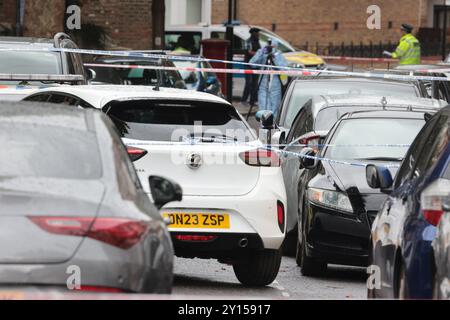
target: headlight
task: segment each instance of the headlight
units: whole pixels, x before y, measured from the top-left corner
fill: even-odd
[[[327,190],[317,189],[313,188],[309,188],[307,192],[308,197],[309,201],[313,202],[322,206],[342,211],[353,213],[353,209],[348,196],[340,192]]]
[[[288,67],[293,68],[298,68],[303,69],[306,67],[302,64],[296,63],[290,63],[289,62]]]

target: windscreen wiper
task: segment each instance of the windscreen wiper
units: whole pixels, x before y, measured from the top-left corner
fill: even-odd
[[[365,161],[363,160],[374,161],[395,161],[399,162],[403,161],[403,158],[389,157],[370,157],[366,158],[359,158],[354,160],[360,160]]]
[[[236,137],[232,137],[225,135],[209,135],[205,136],[204,134],[201,136],[197,136],[194,134],[192,134],[186,139],[191,141],[194,140],[198,140],[202,142],[207,142],[211,143],[218,142],[222,142],[231,141],[236,142],[238,141]]]

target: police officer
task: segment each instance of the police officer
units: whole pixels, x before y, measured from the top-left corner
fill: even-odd
[[[253,107],[257,99],[258,75],[254,75],[246,74],[245,77],[245,85],[243,94],[242,98],[242,102],[246,103],[250,95],[250,105]],[[261,47],[259,36],[259,29],[254,27],[249,30],[250,36],[246,41],[246,47],[245,62],[249,62],[250,60],[256,53]]]
[[[397,48],[395,52],[392,54],[386,51],[383,53],[385,54],[399,60],[399,65],[413,65],[421,63],[421,52],[420,43],[417,38],[412,35],[413,26],[407,24],[402,24],[401,28],[403,35]]]
[[[282,98],[282,83],[279,75],[273,74],[266,75],[263,75],[259,81],[258,98],[258,104],[259,110],[269,110],[273,112],[275,118],[276,118]],[[277,49],[278,41],[269,39],[267,46],[258,50],[257,52],[250,61],[250,63],[268,65],[283,67],[287,67],[288,64],[281,51]]]

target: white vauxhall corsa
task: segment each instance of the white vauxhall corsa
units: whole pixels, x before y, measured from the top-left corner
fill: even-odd
[[[147,180],[149,175],[162,175],[179,183],[183,190],[183,201],[165,206],[161,211],[170,221],[169,228],[177,256],[192,258],[214,258],[224,263],[231,264],[239,281],[246,285],[261,286],[270,284],[277,276],[281,260],[281,248],[285,235],[286,194],[278,154],[265,148],[242,117],[230,103],[213,95],[191,91],[165,88],[148,88],[128,86],[63,86],[41,90],[24,99],[30,101],[41,101],[61,103],[76,107],[101,109],[114,121],[128,150],[146,192],[150,193]]]

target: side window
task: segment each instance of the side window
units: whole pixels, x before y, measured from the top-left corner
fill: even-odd
[[[233,37],[233,51],[245,51],[246,49],[246,40],[242,39],[239,37],[235,35]],[[226,34],[225,32],[221,32],[213,31],[215,32],[211,32],[211,38],[225,40],[226,36]]]
[[[308,129],[308,124],[312,121],[310,112],[308,112],[308,108],[302,108],[302,109],[298,115],[296,120],[294,122],[288,135],[287,142],[291,142],[295,139],[307,133]]]
[[[22,100],[25,101],[44,102],[47,102],[50,96],[49,94],[35,94],[35,95],[28,97]]]
[[[448,143],[449,139],[449,131],[448,120],[449,120],[447,115],[441,115],[430,135],[428,139],[429,143],[425,144],[417,163],[414,173],[419,176],[423,174],[428,170],[433,167],[436,162],[439,158],[442,153],[445,149]]]
[[[68,105],[73,106],[77,105],[78,99],[67,95],[54,93],[55,94],[51,94],[51,96],[48,101],[48,102],[58,104]]]
[[[174,50],[180,46],[191,51],[192,54],[200,54],[200,43],[202,39],[202,34],[199,32],[179,31],[181,32],[167,32],[165,35],[165,50]]]
[[[419,133],[410,148],[404,159],[395,179],[394,188],[397,188],[407,181],[411,176],[413,173],[416,177],[420,175],[420,172],[413,172],[418,162],[422,152],[422,150],[429,140],[428,139],[436,124],[438,120],[438,116],[434,116],[433,118],[428,121]]]

